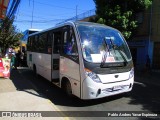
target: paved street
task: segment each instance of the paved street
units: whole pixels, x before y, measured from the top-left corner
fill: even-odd
[[[23,69],[13,70],[11,74],[11,81],[9,82],[13,82],[13,86],[8,86],[8,88],[2,89],[0,89],[0,93],[15,91],[16,90],[12,87],[15,87],[17,92],[18,91],[22,92],[24,91],[31,94],[36,96],[39,95],[43,98],[49,99],[51,107],[52,105],[56,111],[109,111],[147,111],[150,113],[158,113],[159,110],[160,112],[160,93],[159,95],[160,88],[160,84],[151,84],[148,82],[142,82],[145,80],[139,80],[144,78],[142,77],[135,77],[135,83],[132,92],[128,95],[119,95],[105,98],[96,100],[86,100],[88,101],[81,100],[77,98],[69,98],[62,90],[45,79],[39,76],[38,78],[34,76],[33,72],[30,70],[26,68],[21,68]],[[130,117],[119,117],[121,118],[113,117],[108,118],[104,117],[100,117],[99,119],[105,120],[108,119],[114,120],[116,119],[120,119],[125,120],[123,119],[138,120],[143,120],[147,118]],[[84,119],[84,114],[83,117],[71,117],[68,119]],[[94,119],[96,120],[97,118],[89,117],[85,118],[85,119],[89,120]],[[41,104],[37,102],[36,102],[33,104]],[[23,98],[22,101],[18,101],[23,103]],[[32,108],[28,109],[32,111]],[[99,112],[96,113],[99,114]]]

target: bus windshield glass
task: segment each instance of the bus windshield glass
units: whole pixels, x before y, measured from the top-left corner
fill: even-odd
[[[117,30],[106,26],[94,24],[77,24],[77,28],[80,36],[81,41],[80,39],[82,50],[83,56],[86,61],[96,63],[104,63],[123,62],[127,62],[131,60],[131,55],[128,47],[125,40],[124,39],[120,32]]]

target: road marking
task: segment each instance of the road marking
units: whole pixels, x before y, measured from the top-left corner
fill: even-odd
[[[49,99],[47,100],[50,105],[57,111],[58,111],[61,116],[67,116],[62,112],[61,111],[58,107],[56,107]],[[71,120],[67,117],[63,117],[64,120]]]
[[[147,86],[143,83],[134,81],[135,84],[138,84],[144,86],[142,87],[146,87]]]

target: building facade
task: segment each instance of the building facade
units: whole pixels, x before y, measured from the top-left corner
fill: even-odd
[[[136,35],[133,39],[133,40],[128,42],[129,45],[132,53],[132,55],[134,62],[135,67],[136,67],[139,69],[143,69],[146,67],[147,57],[148,55],[150,59],[150,64],[153,70],[154,69],[160,69],[160,22],[159,24],[160,16],[160,1],[158,0],[153,0],[152,6],[149,9],[142,13],[140,13],[137,15],[137,19],[139,24],[138,30]]]
[[[151,40],[152,40],[154,44],[153,51],[153,63],[152,61],[153,65],[152,63],[153,68],[158,69],[160,69],[160,21],[159,23],[160,19],[160,0],[153,0],[152,13],[151,12],[152,19],[152,23],[151,21],[152,26],[151,31]]]
[[[6,16],[8,4],[9,2],[9,0],[0,0],[0,19],[4,19],[5,15]]]

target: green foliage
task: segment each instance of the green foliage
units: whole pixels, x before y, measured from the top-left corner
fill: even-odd
[[[97,23],[104,24],[105,24],[105,19],[101,18],[99,18],[97,22]]]
[[[5,19],[1,21],[0,26],[0,47],[3,54],[6,52],[7,48],[11,47],[14,48],[18,46],[19,46],[20,42],[20,38],[22,37],[22,34],[18,32],[16,28],[13,24],[14,18],[10,19],[7,17]]]
[[[126,39],[130,39],[134,34],[135,31],[138,26],[138,24],[135,18],[136,13],[142,12],[143,11],[149,7],[152,3],[152,0],[94,0],[94,1],[96,5],[97,10],[96,11],[97,17],[94,21],[103,24],[105,24],[109,26],[111,26],[120,30]]]

